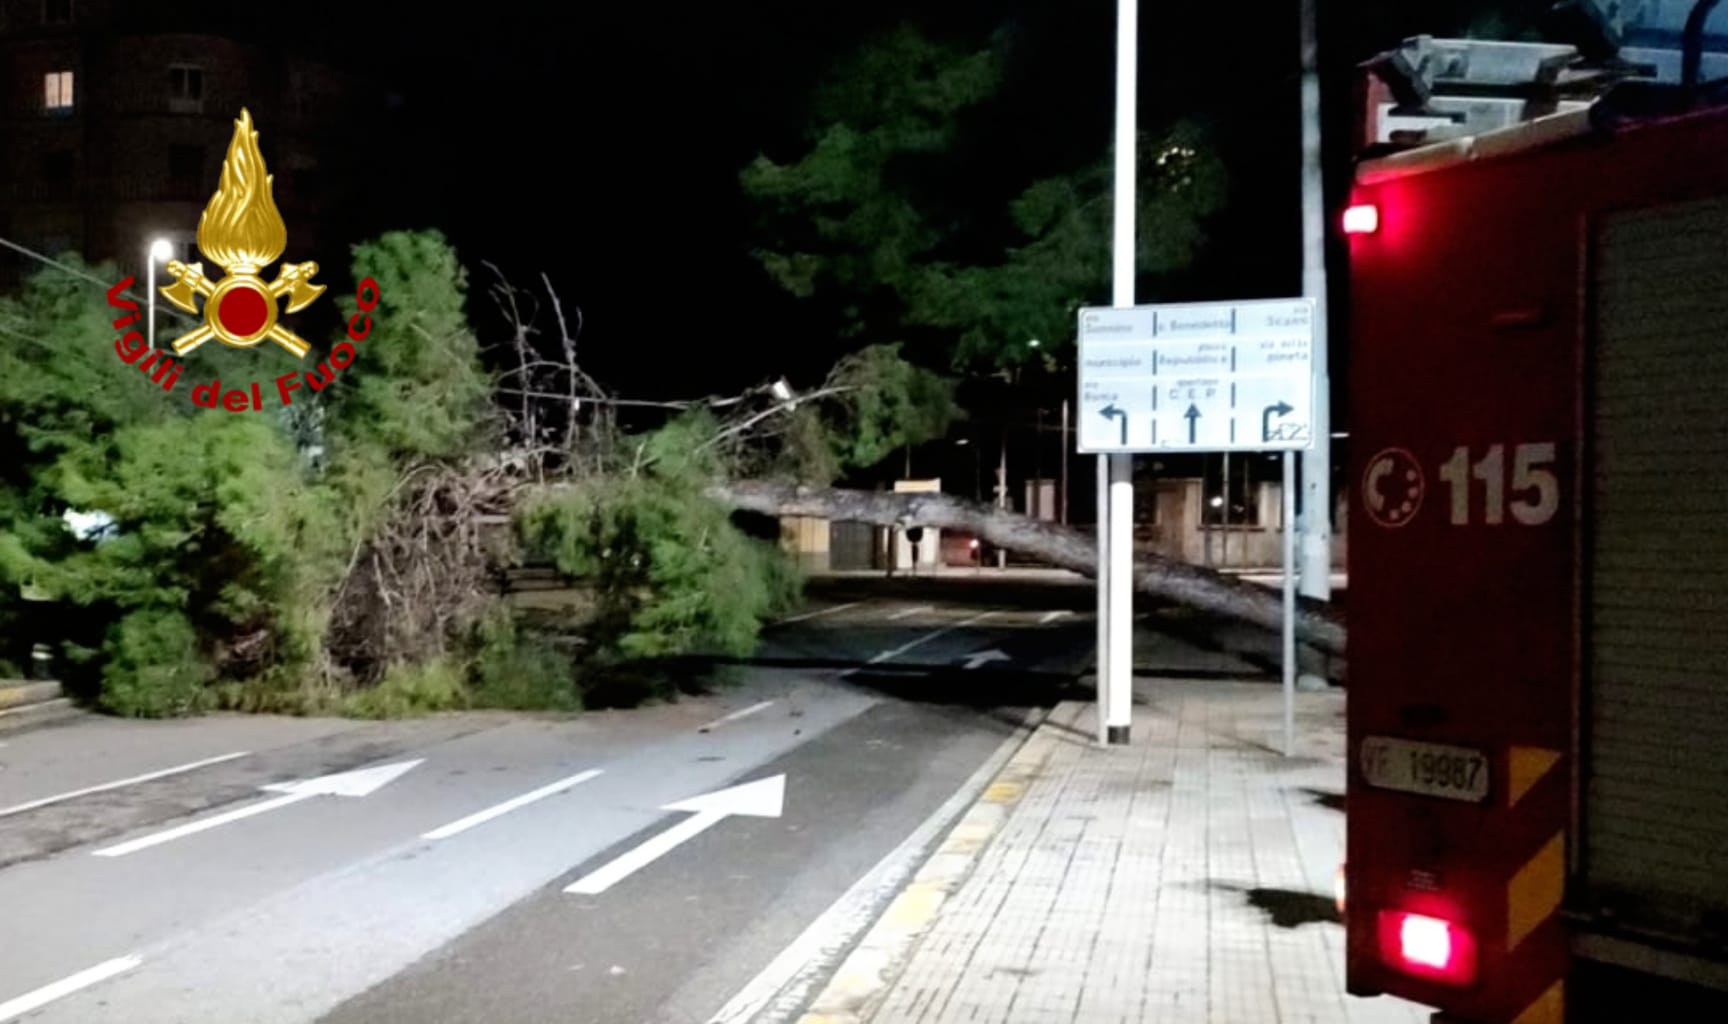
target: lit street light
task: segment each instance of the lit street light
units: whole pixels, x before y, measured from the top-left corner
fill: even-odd
[[[173,247],[167,239],[157,238],[151,244],[148,251],[147,266],[147,342],[149,349],[155,350],[155,316],[157,292],[155,284],[155,271],[158,262],[166,263],[173,254]]]

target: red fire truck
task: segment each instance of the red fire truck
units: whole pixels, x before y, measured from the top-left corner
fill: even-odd
[[[1351,471],[1348,842],[1344,877],[1348,988],[1357,995],[1394,995],[1436,1008],[1435,1021],[1476,1024],[1575,1024],[1582,1021],[1728,1021],[1728,90],[1701,76],[1697,30],[1675,77],[1619,69],[1618,83],[1491,131],[1443,130],[1425,144],[1399,147],[1390,135],[1468,121],[1431,105],[1421,59],[1382,62],[1367,106],[1380,121],[1379,155],[1360,163],[1344,226],[1349,238]],[[1417,128],[1384,130],[1388,113]],[[1412,77],[1386,86],[1388,65]],[[1534,55],[1550,74],[1565,62]]]

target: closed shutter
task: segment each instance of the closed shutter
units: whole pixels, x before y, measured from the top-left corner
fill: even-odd
[[[835,521],[830,523],[830,564],[832,569],[839,571],[855,571],[875,568],[876,556],[876,529],[871,524],[859,522]]]
[[[1596,241],[1591,478],[1587,607],[1583,854],[1583,897],[1624,926],[1698,937],[1728,925],[1728,198],[1616,214],[1603,220]]]

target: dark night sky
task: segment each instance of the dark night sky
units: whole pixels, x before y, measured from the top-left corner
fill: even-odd
[[[1031,163],[1079,140],[1100,156],[1110,136],[1115,5],[1107,0],[974,2],[926,3],[832,3],[744,0],[728,4],[499,4],[446,7],[394,1],[337,4],[306,0],[305,42],[398,88],[407,96],[407,140],[373,156],[386,180],[396,171],[416,185],[379,200],[397,225],[446,227],[481,283],[479,260],[493,260],[524,285],[544,269],[585,316],[584,361],[592,371],[629,390],[685,395],[753,383],[789,364],[818,365],[824,359],[789,360],[786,353],[815,345],[797,306],[773,290],[748,255],[747,215],[736,172],[758,152],[795,153],[810,85],[831,61],[871,33],[910,15],[927,27],[983,41],[991,28],[1011,23],[1025,43],[1015,69],[1021,153]],[[1220,129],[1232,177],[1231,209],[1214,226],[1213,243],[1181,299],[1299,292],[1297,3],[1261,0],[1251,3],[1142,4],[1142,129],[1181,114],[1199,114]],[[1320,5],[1332,116],[1348,118],[1350,64],[1417,32],[1457,33],[1467,12],[1486,7],[1533,10],[1546,4],[1360,1]],[[1001,187],[1029,180],[1036,171],[1004,165]]]

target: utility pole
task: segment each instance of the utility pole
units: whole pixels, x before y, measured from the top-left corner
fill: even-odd
[[[1330,599],[1331,549],[1331,441],[1327,293],[1325,254],[1326,231],[1322,173],[1321,114],[1317,53],[1316,0],[1301,0],[1302,215],[1303,227],[1303,294],[1314,301],[1314,346],[1312,354],[1315,392],[1312,409],[1312,444],[1302,454],[1300,593],[1322,600]]]
[[[1044,519],[1042,465],[1043,410],[1041,406],[1036,410],[1035,443],[1033,449],[1034,462],[1033,485],[1033,492],[1029,511],[1032,518],[1040,521]]]
[[[1222,568],[1229,568],[1229,547],[1232,504],[1230,452],[1226,451],[1222,454],[1223,502],[1222,512],[1221,555],[1220,562]]]
[[[1009,508],[1007,459],[1008,427],[1005,421],[1003,428],[998,472],[997,503],[998,508],[1005,511]],[[1004,548],[997,547],[997,566],[1000,571],[1006,568],[1006,552]]]
[[[1058,518],[1063,525],[1068,525],[1069,497],[1069,487],[1068,464],[1070,412],[1069,401],[1064,398],[1061,408],[1060,475],[1061,480],[1058,501]]]

